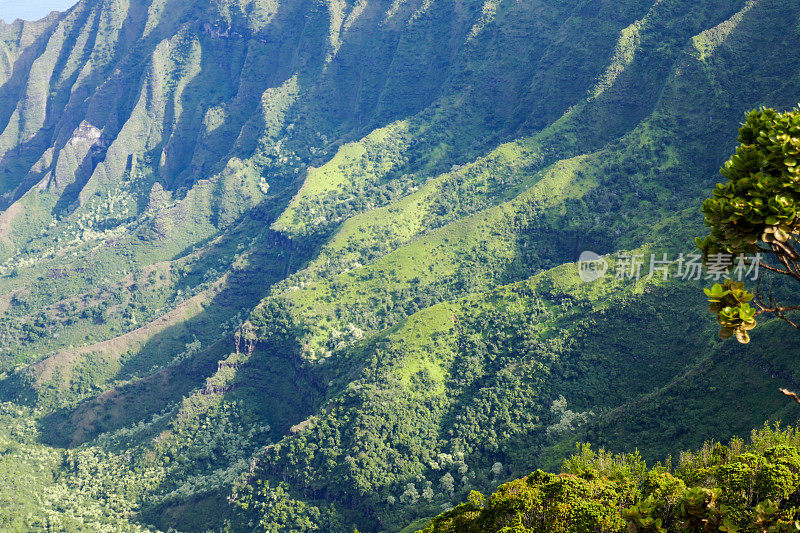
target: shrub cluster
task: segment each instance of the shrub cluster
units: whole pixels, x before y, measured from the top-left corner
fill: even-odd
[[[655,533],[684,532],[800,532],[800,434],[794,429],[765,428],[754,433],[751,444],[744,446],[741,440],[733,440],[728,447],[718,443],[707,443],[697,454],[684,454],[678,467],[658,465],[648,471],[637,454],[620,456],[594,452],[587,444],[565,463],[560,475],[537,471],[526,477],[502,485],[488,498],[473,490],[468,501],[438,516],[424,529],[423,533],[525,533],[598,533],[602,532]]]

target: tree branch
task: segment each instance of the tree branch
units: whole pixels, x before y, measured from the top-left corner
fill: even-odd
[[[783,388],[780,388],[779,391],[786,396],[790,398],[796,403],[800,405],[800,399],[797,394],[793,392]]]

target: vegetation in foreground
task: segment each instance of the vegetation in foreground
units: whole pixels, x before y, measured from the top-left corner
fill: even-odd
[[[727,180],[717,185],[712,197],[705,200],[703,206],[707,225],[711,228],[710,236],[695,240],[707,263],[715,261],[728,270],[745,265],[747,254],[764,269],[800,281],[800,257],[797,237],[800,232],[800,221],[797,210],[800,197],[800,167],[797,162],[800,151],[800,110],[796,109],[782,113],[766,108],[749,112],[739,131],[737,152],[726,162],[720,172]],[[796,328],[800,328],[787,314],[800,309],[796,306],[777,303],[771,292],[767,298],[760,289],[754,294],[744,289],[744,284],[729,279],[706,290],[710,303],[710,311],[716,314],[721,327],[720,337],[726,339],[734,336],[740,343],[749,343],[749,333],[756,325],[755,317],[767,312]],[[772,264],[762,261],[761,257],[774,259]]]
[[[681,454],[676,466],[669,460],[648,470],[638,453],[615,455],[583,445],[563,465],[561,473],[557,475],[538,470],[526,477],[503,484],[488,498],[474,490],[467,501],[438,516],[422,532],[427,533],[536,533],[623,532],[639,533],[696,532],[800,532],[800,430],[795,427],[785,428],[765,426],[752,432],[749,443],[735,437],[726,445],[716,442],[708,442],[696,452]]]

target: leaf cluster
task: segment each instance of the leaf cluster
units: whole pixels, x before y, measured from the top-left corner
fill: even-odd
[[[720,172],[728,181],[716,185],[711,198],[705,200],[702,207],[710,233],[705,239],[697,239],[698,246],[706,256],[718,253],[740,254],[757,252],[758,241],[783,243],[799,231],[798,208],[800,199],[800,108],[780,114],[773,109],[763,108],[749,113],[739,131],[737,152],[726,162]]]
[[[710,302],[709,310],[717,315],[717,319],[722,328],[719,334],[722,339],[727,339],[734,335],[739,342],[746,343],[750,340],[748,331],[753,329],[756,325],[755,315],[757,310],[748,303],[754,298],[754,294],[746,290],[743,283],[730,280],[725,280],[723,284],[715,284],[709,289],[703,289]]]

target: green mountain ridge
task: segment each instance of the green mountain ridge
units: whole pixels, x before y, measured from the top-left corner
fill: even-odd
[[[716,180],[744,111],[762,105],[785,109],[800,101],[800,8],[778,0],[521,2],[180,0],[84,0],[68,12],[37,22],[0,25],[0,327],[1,469],[10,483],[0,489],[0,516],[11,530],[348,531],[399,531],[463,500],[472,488],[486,491],[539,467],[556,468],[580,440],[627,452],[637,447],[651,463],[711,438],[726,439],[770,420],[797,420],[775,388],[795,386],[793,339],[775,323],[763,324],[747,347],[718,343],[697,282],[615,279],[582,284],[573,263],[581,251],[689,254],[693,237],[704,233],[697,205]]]

